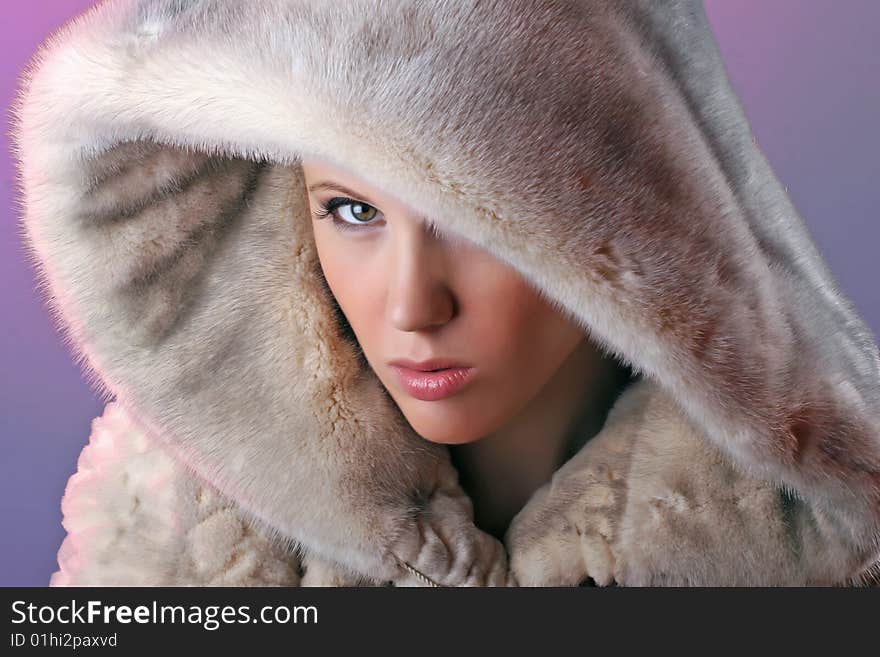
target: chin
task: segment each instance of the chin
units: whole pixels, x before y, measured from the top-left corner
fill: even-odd
[[[404,413],[416,433],[429,442],[451,445],[473,442],[485,436],[487,432],[481,430],[479,425],[475,424],[472,418],[454,416],[450,415],[445,418],[441,414],[437,416],[427,417],[417,413],[408,414]]]

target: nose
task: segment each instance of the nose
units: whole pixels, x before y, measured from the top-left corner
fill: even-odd
[[[448,280],[448,246],[426,226],[419,223],[395,236],[389,272],[387,310],[389,322],[398,330],[411,332],[435,329],[449,322],[455,314],[455,299]]]

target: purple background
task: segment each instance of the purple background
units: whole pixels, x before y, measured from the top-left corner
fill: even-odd
[[[869,0],[763,1],[705,0],[734,87],[743,102],[758,141],[841,284],[877,336],[880,325],[880,267],[874,248],[880,241],[878,166],[880,101],[880,49],[876,25],[880,24],[880,2]],[[0,11],[0,98],[4,111],[0,236],[0,307],[5,308],[0,354],[3,375],[0,379],[0,440],[0,585],[45,586],[56,567],[56,552],[64,535],[59,504],[68,477],[75,471],[77,455],[88,440],[91,419],[103,409],[64,347],[36,293],[34,276],[23,256],[18,235],[14,173],[8,152],[8,108],[16,90],[19,73],[36,46],[55,28],[90,5],[88,0],[39,0],[35,2],[3,2]]]

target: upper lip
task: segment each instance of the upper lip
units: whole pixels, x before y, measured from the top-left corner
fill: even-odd
[[[389,365],[402,367],[413,370],[420,371],[427,371],[439,369],[454,368],[464,368],[470,366],[449,358],[433,358],[425,361],[414,361],[407,359],[399,359],[391,361]]]

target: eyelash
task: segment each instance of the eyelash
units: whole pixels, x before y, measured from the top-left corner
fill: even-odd
[[[370,204],[352,199],[348,197],[333,197],[326,202],[320,204],[320,209],[314,212],[315,218],[321,220],[331,215],[334,226],[341,230],[351,230],[358,231],[370,228],[376,222],[364,223],[361,225],[355,224],[339,219],[335,211],[340,207],[347,205],[360,204],[369,207],[377,209]]]

